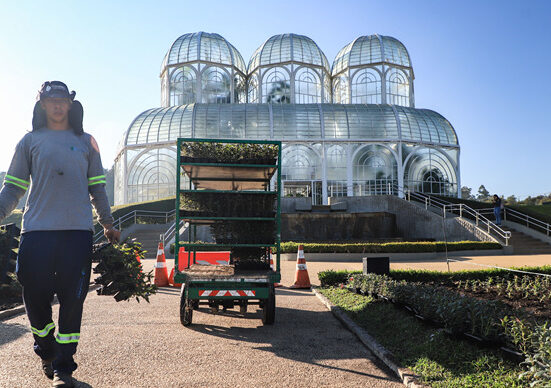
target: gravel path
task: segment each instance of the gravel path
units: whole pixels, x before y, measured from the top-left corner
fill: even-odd
[[[303,387],[402,387],[401,383],[368,352],[355,337],[342,326],[311,292],[278,288],[276,322],[273,326],[262,326],[260,312],[252,305],[245,317],[233,310],[216,315],[199,311],[194,312],[193,325],[187,329],[179,323],[179,289],[163,288],[151,299],[151,304],[132,302],[117,303],[111,298],[90,293],[86,301],[81,340],[76,360],[80,365],[74,376],[78,381],[77,387],[268,387],[296,386]],[[26,317],[21,315],[0,323],[0,387],[49,387],[49,381],[42,375],[38,359],[32,351],[32,339]],[[309,263],[310,277],[314,283],[316,271],[326,268],[347,268],[346,263]],[[290,262],[283,265],[283,284],[292,284],[295,263]],[[151,268],[152,262],[148,261],[145,268]]]

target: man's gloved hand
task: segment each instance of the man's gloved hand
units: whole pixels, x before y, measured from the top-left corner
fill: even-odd
[[[112,224],[109,224],[104,226],[104,234],[110,243],[120,242],[120,231],[119,231],[115,228],[114,228]]]

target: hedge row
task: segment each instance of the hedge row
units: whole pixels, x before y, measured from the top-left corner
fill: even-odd
[[[492,242],[472,241],[461,241],[459,242],[423,242],[401,242],[379,243],[355,243],[347,244],[309,243],[285,242],[281,243],[281,253],[297,253],[299,245],[303,245],[304,253],[412,253],[435,252],[444,252],[447,244],[447,251],[478,250],[503,249],[499,243]]]
[[[469,270],[450,272],[446,272],[423,270],[390,270],[389,277],[395,280],[403,280],[411,282],[416,282],[434,284],[448,285],[452,286],[456,281],[475,280],[483,281],[491,278],[498,277],[505,279],[512,279],[517,273],[500,269],[489,269],[487,270]],[[340,284],[346,284],[348,277],[363,273],[360,271],[346,271],[342,270],[338,271],[329,270],[317,273],[322,287],[338,286]],[[543,266],[541,267],[528,267],[512,268],[530,272],[545,274],[551,274],[551,266]]]

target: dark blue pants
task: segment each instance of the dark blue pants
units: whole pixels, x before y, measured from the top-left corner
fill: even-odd
[[[54,372],[72,373],[78,367],[73,359],[80,336],[80,328],[84,301],[88,291],[91,268],[92,235],[91,231],[70,230],[68,231],[35,231],[23,233],[21,237],[17,262],[17,276],[23,287],[23,298],[34,339],[34,350],[44,360],[53,360]],[[52,302],[54,294],[58,294],[59,306],[58,334],[54,336],[55,324],[52,319]]]
[[[499,207],[494,207],[494,212],[495,220],[496,225],[501,225],[501,208]]]

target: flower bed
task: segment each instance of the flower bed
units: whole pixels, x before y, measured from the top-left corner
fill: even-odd
[[[424,323],[405,311],[380,299],[356,294],[340,288],[326,288],[318,290],[339,307],[383,346],[393,354],[396,362],[418,374],[422,381],[434,388],[523,387],[527,386],[527,378],[517,378],[523,369],[517,364],[503,357],[503,355],[489,348],[483,348],[467,341],[446,335],[443,330]]]
[[[381,243],[361,243],[343,244],[321,243],[311,243],[281,242],[282,253],[296,253],[299,245],[303,245],[305,253],[411,253],[434,252],[444,252],[447,246],[447,251],[476,250],[502,249],[500,243],[475,241],[462,241],[460,242],[450,242],[446,243],[442,242],[403,242]]]
[[[465,334],[489,344],[509,346],[525,355],[524,364],[529,365],[529,370],[522,375],[539,384],[543,381],[551,384],[551,320],[537,320],[535,316],[523,309],[515,309],[499,300],[493,300],[487,294],[485,298],[475,297],[439,286],[395,280],[385,276],[368,274],[366,275],[354,275],[348,281],[347,286],[366,295],[384,298],[407,308],[423,319],[443,327],[446,332],[456,335]]]

